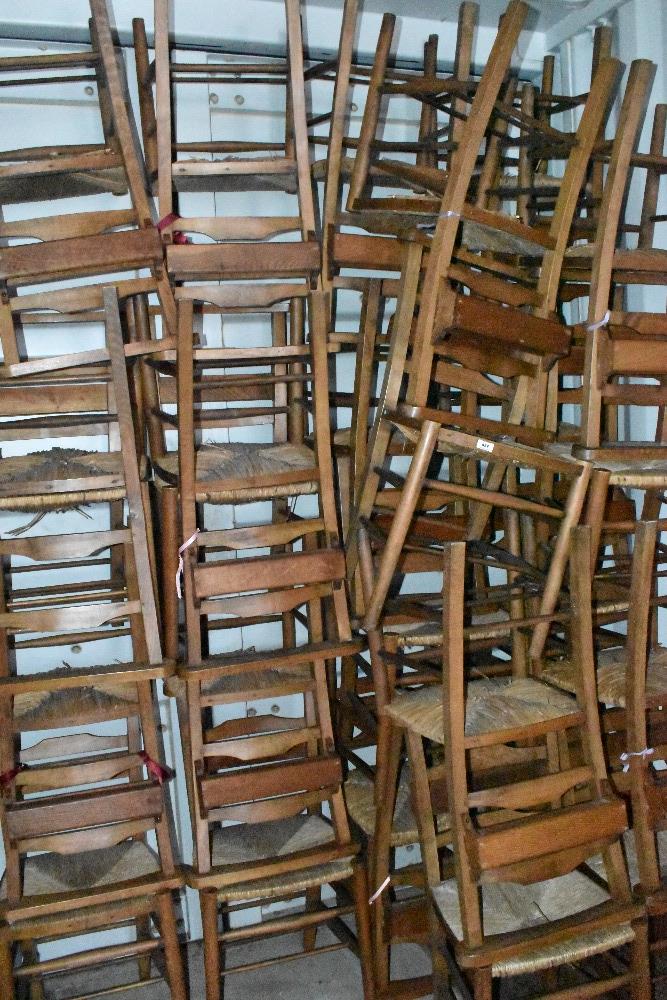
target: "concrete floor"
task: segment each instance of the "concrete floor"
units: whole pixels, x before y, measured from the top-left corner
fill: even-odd
[[[362,991],[359,963],[347,948],[226,978],[224,1000],[362,1000]],[[59,1000],[122,984],[136,977],[136,963],[130,962],[65,977],[53,977],[48,984],[44,1000]],[[395,970],[399,976],[424,975],[429,971],[429,958],[418,946],[403,946],[396,949]],[[188,945],[188,968],[190,979],[190,1000],[204,1000],[205,994],[201,942]],[[130,990],[112,994],[115,1000],[169,1000],[169,991],[163,980],[138,990]],[[265,941],[247,945],[237,950],[238,960],[245,962],[260,960],[278,953],[276,943]],[[300,935],[290,935],[281,939],[280,952],[296,951],[300,946]],[[336,942],[333,935],[326,928],[318,933],[318,947]]]
[[[348,950],[344,949],[225,978],[224,1000],[350,1000],[362,1000],[361,979],[357,960]],[[136,978],[136,963],[129,962],[62,977],[49,979],[44,1000],[61,1000],[119,986]],[[401,978],[427,974],[430,964],[428,955],[417,946],[405,945],[394,948],[391,975]],[[265,941],[243,946],[242,958],[244,962],[262,960],[277,953],[278,946],[283,953],[299,950],[300,936],[293,935],[281,939],[281,944]],[[187,956],[190,984],[190,1000],[204,1000],[205,996],[201,942],[188,945]],[[169,991],[165,982],[160,980],[138,990],[113,992],[114,1000],[169,1000]],[[520,984],[515,980],[504,981],[497,1000],[512,1000],[535,995],[535,984],[524,978]],[[336,938],[325,928],[318,933],[318,947],[332,943]],[[663,983],[656,989],[653,1000],[667,1000],[667,987]],[[625,1000],[625,995],[616,994],[619,1000]]]

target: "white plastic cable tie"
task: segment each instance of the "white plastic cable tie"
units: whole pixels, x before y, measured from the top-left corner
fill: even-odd
[[[608,309],[602,319],[587,326],[587,331],[592,332],[605,326],[608,324],[611,317],[611,313]]]
[[[389,885],[391,881],[391,875],[388,875],[382,883],[370,897],[369,900],[369,905],[372,905],[376,901]]]
[[[623,772],[628,772],[630,767],[629,760],[633,757],[637,757],[645,759],[651,756],[655,753],[655,749],[646,747],[643,750],[635,752],[622,752],[619,759],[624,762],[625,766],[623,768]]]
[[[438,214],[436,218],[461,218],[461,213],[453,210],[449,210]],[[418,223],[416,227],[419,230],[427,230],[435,228],[436,224],[435,222],[430,222],[426,223]]]
[[[183,552],[191,546],[196,540],[201,530],[197,528],[193,534],[179,547],[178,552],[179,561],[175,579],[177,596],[180,600],[182,596],[181,581],[184,570]]]

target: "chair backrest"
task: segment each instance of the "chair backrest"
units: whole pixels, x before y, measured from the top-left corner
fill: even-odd
[[[451,169],[462,144],[467,110],[473,118],[472,102],[476,87],[470,76],[475,23],[478,8],[476,4],[465,2],[460,7],[453,75],[445,80],[437,75],[437,42],[433,38],[427,42],[423,75],[401,80],[393,79],[388,67],[395,26],[395,16],[385,13],[381,26],[350,183],[347,206],[349,211],[391,208],[391,199],[368,194],[368,187],[378,183],[383,187],[395,185],[427,189],[427,198],[401,198],[398,209],[419,210],[418,202],[433,202],[433,193],[442,194],[447,168]],[[414,118],[417,134],[417,143],[378,138],[381,109],[392,96],[402,99],[406,96],[415,98],[419,109]],[[528,8],[511,3],[499,30],[510,43],[509,50],[499,58],[504,64],[497,88],[501,85],[520,26]],[[494,74],[494,61],[500,54],[496,48],[487,62],[487,85]],[[416,149],[415,163],[409,163],[394,156]],[[447,125],[438,124],[437,111],[447,115]],[[488,117],[492,109],[483,108],[480,115]],[[477,114],[483,101],[478,100]]]
[[[190,589],[197,618],[188,629],[188,665],[179,672],[187,689],[189,758],[186,765],[197,849],[198,870],[207,871],[211,864],[209,826],[220,820],[263,822],[291,817],[329,802],[337,843],[349,843],[349,832],[341,788],[341,765],[335,754],[326,665],[336,657],[358,652],[359,644],[351,641],[344,583],[344,558],[340,549],[308,549],[307,538],[302,551],[249,559],[235,559],[189,565]],[[282,638],[266,648],[227,653],[202,660],[198,618],[210,618],[210,626],[245,627],[277,621],[282,625]],[[278,697],[292,694],[303,697],[303,709],[299,717],[262,715],[246,719],[245,703],[271,695]],[[243,716],[214,722],[208,712],[217,704],[242,706]],[[305,640],[296,634],[297,623],[306,630]],[[332,604],[332,616],[326,614],[326,604]]]
[[[334,602],[337,638],[347,639],[350,635],[344,584],[344,556],[339,548],[320,548],[312,551],[291,551],[266,557],[226,559],[200,563],[190,561],[190,592],[192,596],[192,623],[188,622],[188,656],[190,662],[197,663],[202,657],[201,626],[207,624],[213,628],[233,628],[258,622],[281,621],[304,607],[309,612],[302,618],[308,627],[311,642],[321,642],[324,637],[323,609],[325,604]]]
[[[67,213],[59,212],[58,218],[4,220],[0,227],[2,236],[8,239],[35,238],[44,245],[4,246],[0,260],[0,276],[12,286],[74,274],[102,273],[140,266],[159,265],[155,247],[151,205],[148,197],[142,158],[138,147],[124,80],[113,42],[106,0],[90,0],[92,49],[87,52],[18,57],[0,60],[0,73],[6,86],[8,73],[13,87],[54,86],[62,94],[69,78],[80,88],[81,70],[95,82],[103,141],[85,145],[45,146],[18,151],[1,170],[0,202],[25,203],[111,191],[118,194],[129,191],[131,207],[117,210]],[[57,254],[49,244],[66,239],[68,244],[60,244]],[[134,226],[133,231],[114,232],[118,227]]]
[[[507,310],[501,325],[511,329],[524,321],[522,313],[529,312],[537,320],[553,320],[565,252],[569,244],[571,227],[597,135],[608,114],[612,96],[622,73],[622,64],[612,59],[601,62],[594,80],[575,136],[571,137],[570,152],[549,229],[518,223],[502,212],[492,212],[464,203],[466,191],[460,200],[453,201],[454,184],[449,185],[443,197],[438,224],[434,233],[425,278],[426,293],[422,298],[415,334],[414,363],[415,372],[408,389],[408,399],[423,404],[426,400],[434,351],[439,331],[450,322],[456,311],[457,288],[443,278],[449,277],[468,286],[471,294],[492,302],[487,308],[492,314],[497,301]],[[529,256],[540,261],[537,279],[533,283],[521,268],[511,265],[505,272],[499,259],[503,252]],[[533,423],[544,425],[547,405],[543,378],[541,394],[544,401],[533,417]],[[464,219],[460,249],[454,246],[460,216]],[[447,227],[453,229],[445,238]],[[548,323],[543,331],[548,337]]]
[[[549,615],[555,608],[567,565],[571,530],[580,520],[590,477],[590,466],[548,454],[541,450],[511,441],[507,436],[484,439],[449,428],[440,420],[438,411],[404,407],[390,416],[393,426],[416,447],[405,479],[386,469],[382,474],[397,491],[396,511],[384,545],[370,596],[366,603],[365,623],[371,630],[378,627],[415,511],[419,509],[420,497],[425,494],[431,507],[458,501],[464,504],[466,538],[472,541],[494,541],[502,524],[501,550],[533,567],[543,581],[539,601],[540,614]],[[429,464],[435,453],[446,457],[450,466],[460,456],[472,465],[471,474],[459,482],[452,478],[433,478],[428,475]],[[522,671],[529,670],[529,661],[540,658],[549,627],[538,623],[525,652]],[[551,485],[554,478],[562,479],[565,502],[555,503],[551,499]],[[410,548],[429,550],[427,521],[423,518],[419,528],[426,541],[410,540]],[[546,544],[549,549],[548,565],[539,553]],[[439,545],[443,540],[435,533],[431,544]]]
[[[285,0],[286,59],[185,63],[171,58],[169,36],[170,0],[155,0],[155,111],[149,111],[150,83],[147,77],[147,52],[142,41],[138,69],[143,110],[142,119],[151,167],[157,170],[157,193],[163,233],[170,243],[174,231],[205,234],[215,240],[263,239],[290,231],[298,231],[303,240],[313,239],[315,232],[315,213],[310,174],[300,0]],[[208,83],[220,88],[239,85],[240,79],[255,84],[267,84],[271,95],[281,86],[285,94],[285,132],[277,142],[274,136],[256,140],[230,135],[212,141],[208,135],[194,142],[181,143],[173,113],[178,84]],[[223,216],[193,219],[173,217],[180,207],[173,196],[177,191],[265,191],[277,188],[298,195],[298,213],[292,216],[250,218]],[[231,154],[214,160],[193,158],[193,154]]]
[[[580,444],[583,454],[601,445],[603,400],[607,394],[612,406],[622,402],[642,404],[642,389],[636,386],[625,389],[613,384],[616,376],[644,374],[641,369],[643,358],[649,375],[659,374],[664,370],[659,336],[653,344],[645,341],[640,352],[636,350],[636,344],[625,343],[622,336],[614,340],[609,334],[607,310],[610,306],[615,249],[618,240],[633,154],[637,144],[655,72],[655,65],[646,60],[636,60],[632,64],[618,120],[605,182],[591,263],[591,278],[588,308],[584,386]],[[648,405],[654,405],[656,401],[649,398]]]

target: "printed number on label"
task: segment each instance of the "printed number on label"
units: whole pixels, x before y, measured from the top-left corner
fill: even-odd
[[[494,449],[494,443],[483,439],[479,439],[478,438],[476,448],[485,452],[492,452]]]

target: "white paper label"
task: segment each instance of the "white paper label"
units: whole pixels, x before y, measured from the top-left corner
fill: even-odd
[[[478,438],[476,448],[485,452],[492,452],[494,449],[494,443],[483,439],[479,439]]]

